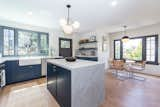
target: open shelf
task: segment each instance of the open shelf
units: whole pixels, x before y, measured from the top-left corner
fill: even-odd
[[[84,42],[78,44],[84,44],[93,43],[97,43],[97,41],[87,41],[89,42]]]
[[[97,48],[79,48],[79,50],[97,50]]]

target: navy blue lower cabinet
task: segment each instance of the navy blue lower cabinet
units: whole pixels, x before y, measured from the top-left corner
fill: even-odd
[[[53,66],[53,65],[48,63],[47,66],[47,87],[48,89],[55,98],[57,98],[57,72],[55,66]]]
[[[59,103],[61,107],[71,107],[71,72],[69,70],[59,67],[57,67],[58,74],[57,79],[57,98]]]
[[[17,77],[18,73],[18,69],[19,65],[18,61],[6,61],[5,63],[6,77],[6,83],[9,84],[14,83],[18,81],[18,75]]]
[[[21,66],[19,66],[19,61],[17,60],[13,61],[6,61],[5,65],[6,75],[6,83],[9,84],[19,82],[33,79],[41,77],[41,64],[37,65]]]
[[[33,65],[23,66],[19,66],[18,73],[18,77],[19,81],[22,81],[29,80],[41,77],[41,65],[40,64],[38,65]]]
[[[58,66],[48,63],[47,66],[47,87],[50,92],[55,98],[61,107],[71,107],[71,72],[68,70]]]

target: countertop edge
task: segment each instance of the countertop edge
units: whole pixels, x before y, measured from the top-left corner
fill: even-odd
[[[73,68],[69,66],[67,66],[64,64],[59,64],[55,62],[54,63],[52,59],[48,59],[47,62],[48,63],[54,64],[54,65],[62,67],[68,70],[71,70],[72,71],[79,68],[83,68],[92,66],[97,65],[104,64],[102,63],[93,61],[89,61],[87,62],[91,62],[95,63],[87,66],[82,66]],[[83,60],[82,60],[82,61],[86,62]]]

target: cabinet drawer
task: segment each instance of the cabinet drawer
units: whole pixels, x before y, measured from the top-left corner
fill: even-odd
[[[33,79],[36,78],[40,77],[41,75],[41,65],[34,65],[32,66],[20,66],[18,72],[19,73],[18,78],[20,81]]]

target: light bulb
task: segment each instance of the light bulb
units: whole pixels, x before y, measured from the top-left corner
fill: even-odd
[[[60,19],[60,26],[64,26],[68,23],[67,22],[65,19]]]
[[[117,1],[115,0],[111,2],[112,7],[113,6],[116,6],[117,5]]]
[[[73,27],[70,25],[64,25],[63,28],[64,33],[68,34],[72,34],[73,30]]]
[[[26,14],[30,16],[34,14],[32,13],[34,12],[30,11]]]
[[[74,29],[78,29],[80,27],[80,23],[77,21],[75,21],[72,25]]]

